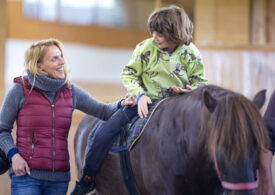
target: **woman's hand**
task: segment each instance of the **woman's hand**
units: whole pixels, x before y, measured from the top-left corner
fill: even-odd
[[[133,97],[130,96],[126,98],[126,99],[121,102],[121,106],[132,106],[132,107],[136,105],[136,103]]]
[[[150,98],[148,96],[144,95],[142,96],[141,96],[138,102],[138,116],[139,114],[140,118],[144,118],[147,117],[148,113],[148,104],[151,104],[152,102]]]
[[[16,176],[21,176],[26,174],[26,173],[30,175],[30,170],[28,165],[26,161],[22,158],[20,154],[16,153],[18,154],[15,154],[12,158],[12,166],[14,173],[15,171]]]
[[[178,94],[191,91],[193,89],[190,85],[186,85],[186,88],[183,89],[183,88],[176,86],[172,86],[171,88],[173,91],[174,92]]]

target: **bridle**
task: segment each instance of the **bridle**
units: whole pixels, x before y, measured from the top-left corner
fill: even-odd
[[[216,171],[219,179],[223,188],[229,190],[239,191],[246,190],[253,190],[257,188],[259,184],[258,175],[258,169],[256,175],[256,180],[251,182],[244,182],[236,183],[224,181],[222,178],[220,170],[218,166],[216,155],[215,147],[212,146],[212,156],[215,166]]]

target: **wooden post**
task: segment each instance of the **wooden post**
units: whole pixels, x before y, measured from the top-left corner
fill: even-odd
[[[275,42],[275,12],[274,13],[275,9],[275,0],[268,0],[267,3],[268,4],[267,7],[267,40],[268,44],[274,44]]]
[[[262,44],[262,45],[267,43],[267,21],[266,23],[267,15],[267,0],[252,0],[251,3],[251,44]]]
[[[160,8],[162,5],[162,0],[155,0],[155,8]]]
[[[7,1],[5,0],[0,0],[0,103],[2,104],[3,99],[5,94],[5,45],[7,37],[8,32],[7,19]]]

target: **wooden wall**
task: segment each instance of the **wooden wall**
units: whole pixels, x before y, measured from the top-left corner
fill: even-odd
[[[195,27],[195,42],[199,45],[215,44],[218,45],[232,45],[236,44],[240,45],[245,44],[249,44],[249,37],[250,31],[249,27],[250,17],[250,1],[248,0],[196,0],[194,9]]]
[[[194,42],[198,45],[248,45],[255,44],[259,45],[275,43],[275,0],[195,0],[197,1],[187,0],[183,1],[177,0],[156,0],[150,4],[146,1],[142,1],[134,4],[138,6],[143,6],[142,10],[146,9],[145,13],[149,12],[155,7],[165,6],[169,4],[175,4],[184,6],[190,16],[193,20],[195,25]],[[126,28],[122,29],[116,28],[97,26],[81,26],[64,24],[57,22],[46,22],[35,19],[26,18],[22,16],[22,4],[20,0],[14,0],[12,1],[7,1],[8,11],[9,33],[9,38],[22,39],[26,39],[30,40],[54,37],[66,42],[75,42],[106,47],[121,48],[132,48],[140,41],[150,36],[146,29],[142,30],[138,30],[133,28]],[[128,7],[127,13],[130,17],[132,7],[128,1],[125,1],[126,7]],[[142,26],[141,22],[146,24],[145,16],[139,16],[141,21],[136,25]],[[131,20],[137,20],[135,17]]]
[[[275,0],[252,0],[251,12],[251,43],[255,45],[271,44],[275,45]]]
[[[242,45],[275,45],[275,0],[200,0],[196,0],[194,8],[195,37],[195,42],[199,45]]]
[[[257,47],[250,44],[260,44],[275,43],[275,0],[195,0],[194,6],[195,42],[201,51],[207,67],[207,75],[211,82],[234,90],[252,96],[254,92],[264,87],[268,89],[269,95],[275,84],[275,70],[270,62],[274,62],[273,55],[275,48],[271,46]],[[42,22],[35,19],[30,19],[22,17],[21,1],[17,0],[8,1],[4,0],[0,0],[0,102],[4,95],[4,76],[5,42],[7,38],[32,40],[53,37],[57,38],[65,42],[73,42],[104,47],[123,48],[132,48],[140,41],[150,36],[147,32],[139,31],[132,29],[117,29],[95,26],[79,26],[57,23],[59,22]],[[117,99],[125,94],[122,86],[111,87],[100,85],[94,86],[84,83],[79,83],[79,85],[103,101],[110,101],[113,99]],[[72,170],[72,180],[70,183],[69,191],[72,189],[75,179],[73,151],[73,138],[76,127],[83,114],[77,112],[74,114],[72,127],[69,138],[70,142],[69,146]],[[0,194],[5,195],[10,193],[9,186],[10,181],[7,174],[0,176]],[[160,7],[164,2],[164,0],[155,0],[155,6]],[[8,10],[8,26],[6,20],[6,14]],[[89,91],[90,88],[95,91]],[[193,0],[186,0],[190,2]]]

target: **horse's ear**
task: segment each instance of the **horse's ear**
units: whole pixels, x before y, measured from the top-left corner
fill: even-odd
[[[203,99],[204,103],[208,110],[212,113],[214,111],[217,104],[217,100],[213,97],[211,95],[209,92],[210,91],[205,90],[203,93]]]
[[[253,100],[253,103],[259,108],[257,109],[262,109],[260,108],[264,105],[266,97],[266,89],[264,89],[257,93]]]

